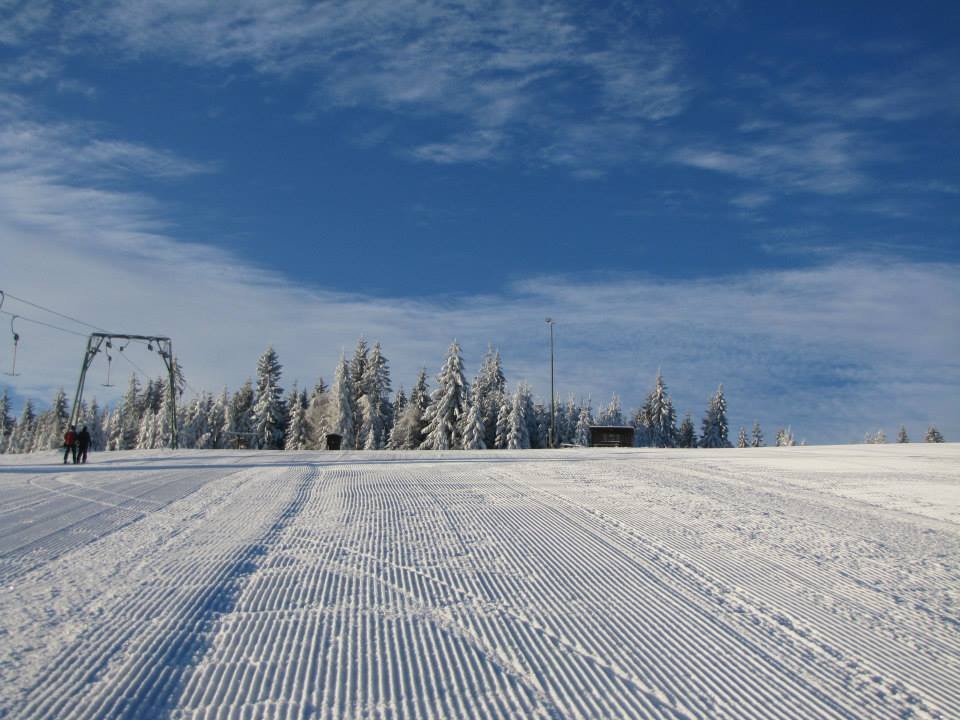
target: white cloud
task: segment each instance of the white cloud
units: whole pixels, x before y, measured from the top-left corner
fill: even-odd
[[[589,25],[574,15],[575,7],[555,2],[463,3],[434,0],[333,0],[321,4],[292,0],[239,0],[232,3],[137,0],[120,4],[104,3],[78,11],[69,24],[73,34],[107,36],[134,54],[154,54],[192,65],[244,66],[274,78],[298,74],[315,79],[318,89],[317,107],[371,107],[411,117],[444,116],[442,137],[430,137],[406,150],[415,158],[447,164],[505,157],[502,147],[518,136],[535,148],[526,158],[550,162],[554,153],[537,154],[536,149],[570,141],[569,127],[593,124],[601,131],[615,123],[633,125],[634,131],[607,136],[617,150],[605,153],[606,163],[621,163],[630,156],[643,128],[682,113],[690,90],[680,71],[684,55],[677,45],[650,32],[623,33],[619,20],[599,11],[589,13]],[[563,164],[585,152],[563,155]]]
[[[671,158],[676,163],[735,176],[747,180],[760,182],[763,193],[808,192],[823,195],[842,195],[867,189],[872,182],[862,169],[865,163],[883,155],[892,160],[893,152],[886,149],[883,154],[875,143],[867,140],[862,134],[830,123],[816,123],[783,128],[773,128],[758,135],[759,126],[751,125],[749,138],[730,140],[725,147],[697,146],[684,147],[673,152]]]

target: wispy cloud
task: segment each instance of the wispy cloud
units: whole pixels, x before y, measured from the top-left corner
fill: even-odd
[[[316,4],[294,0],[246,1],[228,3],[135,2],[102,4],[77,14],[70,23],[74,34],[108,36],[134,54],[150,53],[193,64],[245,67],[274,78],[308,74],[316,80],[320,107],[370,107],[415,118],[427,113],[445,116],[444,131],[406,149],[412,157],[445,164],[499,159],[519,136],[534,149],[520,156],[550,163],[557,156],[567,165],[575,154],[537,153],[537,149],[570,142],[569,127],[595,124],[599,131],[615,122],[634,126],[628,138],[635,143],[640,129],[679,114],[686,108],[690,87],[682,72],[683,52],[677,44],[646,31],[629,35],[617,32],[619,19],[593,12],[586,27],[571,6],[554,2],[471,3],[339,0]],[[622,161],[627,142],[607,158]],[[609,145],[628,134],[608,136]]]
[[[27,171],[32,174],[53,173],[60,177],[81,180],[86,182],[112,178],[146,177],[168,179],[216,171],[216,163],[188,160],[171,151],[153,148],[138,143],[97,137],[97,127],[82,122],[64,123],[43,123],[26,118],[27,110],[26,105],[13,96],[7,104],[0,103],[0,119],[4,120],[0,130],[0,168],[8,172]]]
[[[801,191],[827,195],[841,195],[865,188],[869,181],[863,169],[864,164],[881,155],[876,146],[860,134],[830,123],[820,123],[809,125],[797,125],[772,131],[751,129],[747,137],[738,138],[723,149],[705,145],[682,148],[672,154],[673,161],[689,166],[736,176],[746,180],[758,181],[763,191],[780,193]]]
[[[49,20],[52,10],[52,3],[47,0],[6,0],[0,4],[0,46],[6,45],[15,46],[19,45],[41,28]]]

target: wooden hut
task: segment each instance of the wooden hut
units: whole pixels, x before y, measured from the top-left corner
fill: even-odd
[[[633,447],[635,430],[632,426],[590,426],[590,447]]]

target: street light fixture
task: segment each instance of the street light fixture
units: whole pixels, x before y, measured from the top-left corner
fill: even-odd
[[[556,415],[554,382],[554,320],[548,316],[544,321],[549,325],[550,333],[550,376],[551,398],[551,411],[548,444],[550,448],[556,448],[556,428],[555,423]]]

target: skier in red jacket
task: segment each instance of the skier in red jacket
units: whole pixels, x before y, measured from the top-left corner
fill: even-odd
[[[64,437],[64,444],[65,450],[63,463],[67,464],[68,456],[72,455],[73,464],[76,464],[77,460],[77,436],[75,430],[75,426],[71,425]]]

